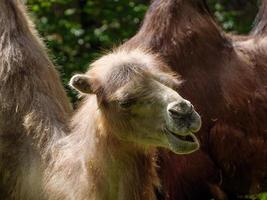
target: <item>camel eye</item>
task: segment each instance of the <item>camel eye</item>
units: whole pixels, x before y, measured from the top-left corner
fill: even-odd
[[[119,101],[119,106],[124,109],[130,108],[131,106],[135,104],[136,101],[133,99],[129,99],[127,100]]]

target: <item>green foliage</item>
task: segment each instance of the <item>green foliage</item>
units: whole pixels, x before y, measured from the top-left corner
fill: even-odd
[[[51,0],[47,1],[39,0],[27,0],[28,7],[35,21],[37,28],[43,37],[54,58],[55,62],[59,67],[64,84],[66,85],[72,74],[76,72],[84,72],[87,68],[88,63],[97,58],[103,50],[107,50],[117,45],[125,40],[135,33],[143,17],[147,7],[146,1],[138,0],[133,1],[123,0]]]
[[[260,200],[267,200],[267,193],[264,193],[259,196]]]
[[[253,23],[252,23],[258,9],[257,0],[239,0],[235,1],[231,0],[207,0],[209,4],[211,9],[218,21],[220,23],[224,30],[233,32],[238,33],[246,33],[250,31]]]

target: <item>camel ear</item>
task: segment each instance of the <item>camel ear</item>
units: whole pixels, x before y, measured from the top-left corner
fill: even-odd
[[[92,86],[91,83],[92,82],[90,77],[86,75],[78,74],[76,75],[74,75],[71,79],[69,83],[70,86],[76,90],[80,92],[88,94],[92,94],[93,92]]]

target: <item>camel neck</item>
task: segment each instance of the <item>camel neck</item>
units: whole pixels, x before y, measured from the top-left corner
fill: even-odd
[[[96,150],[89,160],[88,165],[90,173],[94,175],[93,184],[95,188],[95,199],[98,200],[106,199],[131,200],[155,200],[154,189],[158,184],[157,175],[155,169],[155,150],[146,150],[138,148],[134,144],[121,141],[115,137],[112,133],[108,133],[109,135],[103,134],[98,138],[98,143],[96,146]]]

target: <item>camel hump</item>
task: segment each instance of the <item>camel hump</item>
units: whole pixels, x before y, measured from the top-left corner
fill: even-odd
[[[257,36],[261,36],[267,34],[267,0],[262,0],[261,3],[261,5],[258,13],[255,19],[253,27],[251,33],[251,35]]]

